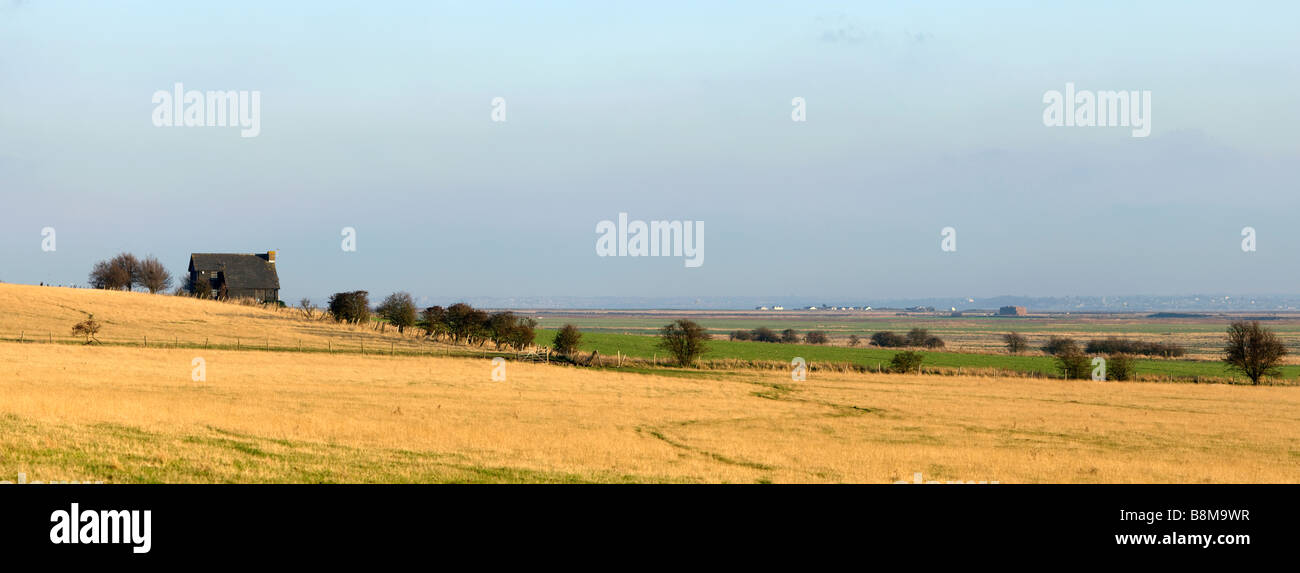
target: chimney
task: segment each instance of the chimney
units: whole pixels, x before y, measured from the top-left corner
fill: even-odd
[[[276,251],[268,251],[267,254],[267,261],[273,265],[276,261]]]

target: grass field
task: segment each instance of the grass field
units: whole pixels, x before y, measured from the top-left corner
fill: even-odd
[[[665,311],[534,311],[543,328],[554,329],[569,322],[590,333],[653,335],[661,327],[675,318],[690,317],[721,339],[733,331],[767,327],[777,331],[790,328],[802,333],[812,330],[822,330],[830,336],[832,346],[847,346],[849,335],[856,335],[865,340],[878,331],[905,332],[912,328],[924,328],[944,339],[948,350],[979,353],[1000,353],[1005,349],[1001,336],[1013,330],[1027,336],[1033,346],[1041,345],[1050,335],[1069,336],[1081,341],[1111,336],[1158,342],[1174,342],[1186,347],[1190,359],[1213,360],[1220,354],[1227,324],[1237,318],[1264,318],[1266,325],[1292,347],[1300,347],[1300,313],[1227,314],[1202,317],[1151,318],[1145,313],[1113,314],[1057,314],[1012,318],[938,316],[934,313],[906,313],[904,317],[890,311],[852,312],[826,311],[776,312],[737,311],[684,311],[676,313]]]
[[[858,374],[818,375],[797,383],[781,372],[690,372],[675,376],[642,375],[551,365],[510,363],[506,382],[491,382],[488,360],[222,351],[206,353],[207,381],[191,381],[192,350],[0,344],[0,478],[118,482],[894,482],[922,472],[926,479],[1015,482],[1295,482],[1300,475],[1300,393],[1289,387],[1072,382],[1046,380]]]
[[[989,376],[943,376],[813,372],[807,381],[793,382],[785,370],[610,369],[509,362],[506,381],[493,381],[490,360],[414,353],[435,345],[404,336],[302,318],[293,312],[132,293],[0,285],[0,329],[53,334],[92,312],[107,323],[105,334],[125,341],[107,345],[0,342],[0,480],[132,482],[735,482],[894,482],[921,473],[926,480],[1022,482],[1296,482],[1300,477],[1300,387],[1097,382]],[[248,337],[327,344],[347,337],[373,345],[408,343],[413,353],[395,355],[264,350],[256,346],[132,344],[137,336],[166,337],[181,339]],[[654,353],[651,337],[589,332],[588,345],[612,344],[623,353]],[[862,358],[889,351],[822,347],[797,347],[808,360],[830,360],[843,351]],[[734,353],[788,352],[792,346],[718,341],[715,346]],[[194,381],[194,358],[203,358],[205,379]],[[790,355],[754,354],[754,358],[788,361]],[[993,356],[953,354],[953,361]]]
[[[720,339],[708,342],[710,350],[703,358],[773,361],[789,363],[796,356],[811,362],[846,363],[865,365],[871,368],[881,365],[887,367],[896,350],[867,347],[856,347],[796,344],[782,344]],[[1057,371],[1053,358],[1049,356],[924,351],[924,366],[931,367],[1002,370],[1056,375]],[[598,351],[604,355],[623,355],[653,360],[657,356],[661,362],[667,361],[665,352],[657,347],[658,338],[648,335],[584,332],[580,348],[584,351]],[[1138,359],[1136,374],[1154,377],[1174,377],[1190,379],[1195,377],[1243,380],[1240,375],[1228,372],[1221,362],[1209,360]],[[1283,376],[1293,380],[1300,375],[1300,365],[1291,364],[1282,367]],[[549,344],[555,335],[553,330],[540,330],[537,339],[540,344]]]

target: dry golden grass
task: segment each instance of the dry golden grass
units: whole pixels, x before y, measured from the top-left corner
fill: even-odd
[[[662,371],[651,374],[510,362],[505,382],[491,382],[491,364],[483,359],[0,342],[0,480],[27,479],[186,482],[649,482],[889,482],[909,479],[1016,482],[1293,482],[1300,480],[1300,387],[1074,382],[1012,378],[815,373],[807,382],[791,382],[784,371]],[[297,318],[294,313],[187,299],[131,293],[0,285],[0,333],[66,329],[89,313],[106,322],[104,336],[231,336],[326,341],[349,335],[382,342],[394,336]],[[206,381],[191,381],[193,358],[206,360]]]
[[[660,376],[510,362],[507,382],[491,382],[488,360],[228,351],[206,352],[207,381],[191,381],[192,350],[0,343],[0,480],[25,472],[30,479],[191,482],[621,481],[784,482],[891,482],[922,473],[926,479],[1014,482],[1295,482],[1300,475],[1300,391],[1286,387],[1074,382],[990,378],[836,374],[793,383],[780,372],[738,372]]]
[[[195,345],[265,347],[325,349],[331,344],[337,349],[357,350],[364,344],[372,350],[389,348],[390,342],[411,347],[416,343],[412,336],[399,336],[393,328],[381,333],[365,327],[339,324],[328,320],[308,319],[294,308],[275,309],[183,297],[132,292],[0,284],[0,339],[14,339],[71,341],[71,327],[91,313],[103,326],[98,338],[107,343],[162,345]]]

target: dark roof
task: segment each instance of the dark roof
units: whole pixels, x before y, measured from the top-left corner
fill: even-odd
[[[266,254],[193,253],[190,260],[190,271],[221,271],[229,288],[279,289],[279,284],[275,264],[268,262]]]

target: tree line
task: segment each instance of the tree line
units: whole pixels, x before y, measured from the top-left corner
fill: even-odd
[[[433,306],[419,310],[410,293],[398,292],[389,295],[371,312],[368,292],[360,290],[336,293],[329,298],[327,310],[333,321],[353,324],[365,324],[371,322],[373,316],[398,329],[401,334],[412,328],[422,328],[425,336],[455,343],[481,346],[491,342],[498,349],[507,348],[523,350],[533,345],[537,321],[529,317],[518,316],[512,311],[487,312],[462,302],[445,307]],[[303,299],[299,305],[310,318],[313,309],[309,299]]]
[[[1092,365],[1090,355],[1105,355],[1106,380],[1126,381],[1135,378],[1136,363],[1133,356],[1138,355],[1172,358],[1185,356],[1185,347],[1169,342],[1149,342],[1111,337],[1091,340],[1081,348],[1078,342],[1068,337],[1051,335],[1041,349],[1044,353],[1053,356],[1059,373],[1067,379],[1081,379],[1090,377]],[[1257,386],[1265,376],[1279,377],[1282,373],[1279,366],[1290,351],[1274,332],[1264,327],[1257,321],[1234,321],[1229,325],[1221,359],[1228,370],[1239,372]],[[1002,336],[1009,352],[1016,355],[1029,349],[1028,339],[1022,334],[1012,332]]]
[[[95,263],[89,275],[89,283],[94,288],[112,290],[131,290],[138,288],[151,293],[156,293],[169,289],[174,279],[157,258],[151,255],[141,258],[129,253],[121,253],[111,258]]]

